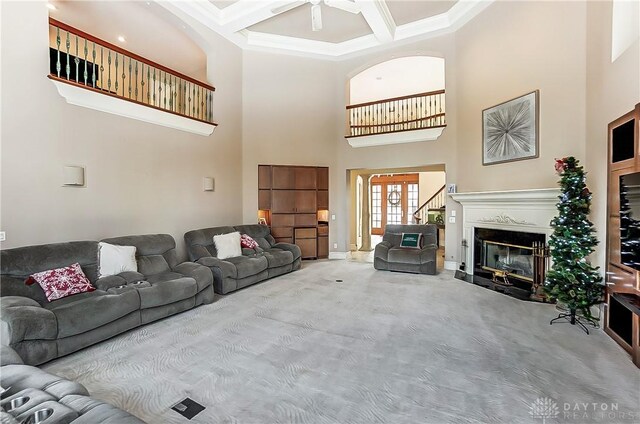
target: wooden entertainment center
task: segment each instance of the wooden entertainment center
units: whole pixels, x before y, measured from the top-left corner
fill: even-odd
[[[327,258],[329,253],[328,229],[329,189],[329,169],[325,167],[273,165],[258,165],[258,213],[260,218],[264,218],[271,228],[271,232],[276,241],[295,243],[301,248],[303,259],[310,259]]]
[[[604,329],[620,346],[630,353],[635,364],[640,368],[640,103],[635,109],[609,124],[608,147],[608,218],[606,292],[605,297],[606,305]]]

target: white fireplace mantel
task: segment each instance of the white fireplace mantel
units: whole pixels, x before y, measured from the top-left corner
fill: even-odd
[[[467,242],[466,256],[464,250],[462,254],[467,264],[467,272],[472,273],[474,229],[479,228],[487,228],[545,234],[547,238],[553,233],[549,223],[557,213],[556,205],[559,200],[560,188],[551,188],[547,189],[540,189],[478,192],[458,193],[450,194],[451,198],[463,205],[463,237]]]

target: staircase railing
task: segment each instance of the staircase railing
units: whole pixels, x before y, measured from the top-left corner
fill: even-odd
[[[443,185],[440,189],[417,209],[413,214],[415,222],[419,224],[428,222],[428,215],[429,211],[436,210],[441,210],[445,207],[446,203],[446,195],[445,191],[446,185]]]
[[[349,125],[349,134],[345,137],[354,137],[440,127],[446,127],[445,110],[445,90],[434,91],[346,106],[347,118]]]
[[[50,32],[50,73],[48,77],[53,80],[61,82],[188,118],[214,125],[213,116],[213,97],[214,87],[135,54],[54,19],[49,18]]]

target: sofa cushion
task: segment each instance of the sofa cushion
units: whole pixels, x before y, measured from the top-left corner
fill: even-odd
[[[70,266],[44,271],[31,275],[27,281],[28,284],[38,283],[43,290],[47,299],[49,302],[76,294],[93,291],[95,289],[83,272],[79,263],[75,263]]]
[[[109,323],[139,309],[141,303],[140,298],[134,289],[117,294],[107,294],[103,291],[98,290],[92,292],[79,294],[71,297],[64,298],[44,306],[55,314],[58,324],[58,338],[68,337],[88,331]]]
[[[241,234],[240,239],[240,241],[242,248],[250,249],[254,249],[259,246],[257,242],[250,236],[246,234]]]
[[[267,249],[271,247],[276,242],[273,238],[270,233],[270,228],[264,225],[254,224],[244,225],[235,226],[234,228],[241,233],[246,234],[253,238],[258,244],[262,249]]]
[[[417,249],[422,249],[422,233],[402,233],[401,238],[400,247],[406,248]]]
[[[273,268],[280,267],[286,265],[292,264],[294,260],[294,257],[292,252],[276,248],[272,248],[264,251],[263,255],[267,259],[269,268]]]
[[[185,241],[190,260],[197,262],[200,258],[213,256],[217,256],[217,252],[212,238],[216,235],[230,233],[236,231],[232,226],[222,226],[188,231],[184,236]]]
[[[268,260],[263,256],[249,257],[243,256],[229,258],[224,261],[232,263],[235,267],[235,275],[230,275],[231,278],[239,279],[255,275],[267,269],[268,267]]]
[[[141,235],[127,236],[105,239],[101,240],[104,242],[121,246],[136,246],[136,251],[138,272],[147,275],[153,275],[168,271],[178,264],[175,241],[171,235],[165,234],[151,234],[149,235]]]
[[[112,275],[116,275],[122,272],[130,271],[137,272],[136,253],[136,246],[120,246],[102,242],[99,242],[99,265],[98,269],[100,278]]]
[[[402,263],[411,264],[421,264],[421,250],[415,249],[409,249],[403,248],[395,247],[388,250],[388,262]]]
[[[241,244],[241,237],[239,232],[234,232],[226,234],[218,235],[212,237],[217,251],[217,257],[220,259],[225,259],[242,255]]]
[[[186,277],[181,274],[174,272],[166,272],[146,277],[146,281],[150,283],[152,287],[142,287],[136,290],[139,292],[141,308],[142,309],[164,305],[179,301],[195,296],[198,292],[198,288],[195,279],[190,277]]]

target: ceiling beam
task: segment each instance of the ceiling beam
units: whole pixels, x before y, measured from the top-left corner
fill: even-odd
[[[267,1],[241,0],[221,10],[221,23],[228,31],[235,32],[243,30],[253,25],[285,12],[301,5],[305,4],[305,0],[287,0]]]
[[[379,42],[386,43],[393,41],[395,36],[396,24],[386,4],[383,0],[356,0],[357,4],[360,6],[361,12]]]

